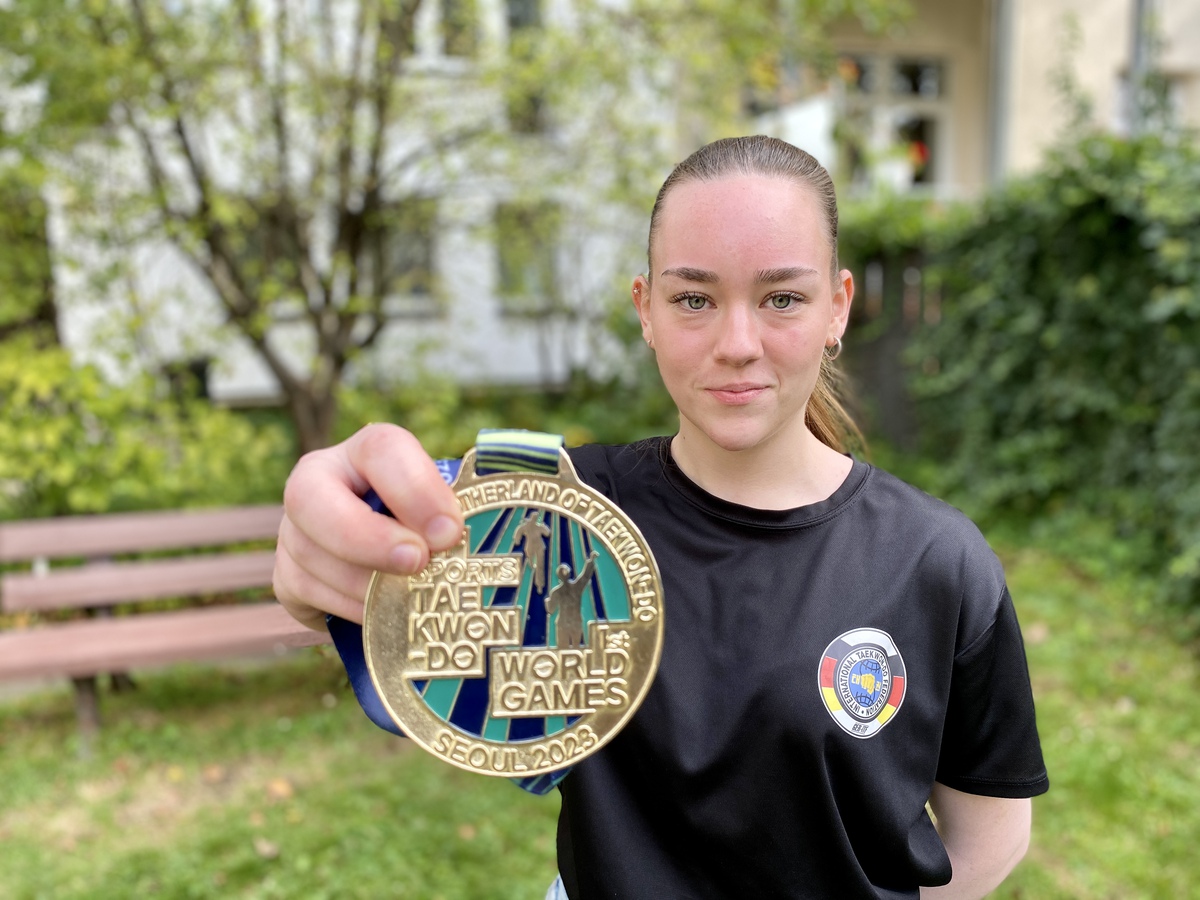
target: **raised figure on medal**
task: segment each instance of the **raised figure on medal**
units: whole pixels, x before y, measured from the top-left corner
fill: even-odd
[[[545,540],[550,534],[550,528],[540,521],[538,512],[531,512],[516,529],[514,543],[523,541],[524,566],[533,570],[534,585],[537,592],[542,593],[545,588]]]
[[[979,900],[995,889],[1028,848],[1033,797],[1048,788],[1020,631],[1000,561],[964,515],[855,456],[857,430],[838,399],[839,356],[854,294],[854,276],[838,262],[838,205],[831,176],[811,155],[785,141],[762,135],[715,140],[679,163],[665,180],[650,211],[645,271],[631,279],[631,296],[644,337],[679,416],[672,433],[627,444],[571,447],[566,451],[581,483],[612,500],[644,536],[661,572],[664,632],[661,659],[648,695],[621,732],[561,778],[556,900],[703,898]],[[336,446],[305,455],[287,481],[274,580],[276,597],[300,620],[324,630],[327,615],[358,623],[374,570],[410,576],[462,538],[463,511],[416,436],[395,425],[372,424]],[[529,671],[555,669],[545,683],[514,681],[499,702],[585,707],[597,716],[625,702],[627,649],[605,639],[584,653],[497,648],[515,674],[528,650]],[[580,603],[593,561],[574,580],[562,574],[547,603],[557,609],[558,647],[582,643]],[[612,529],[610,554],[627,590],[632,631],[648,562]],[[396,517],[376,515],[360,498],[370,486]]]
[[[582,571],[574,579],[570,578],[571,568],[565,563],[559,565],[556,570],[560,583],[552,589],[545,601],[546,611],[552,615],[557,613],[556,624],[556,648],[561,649],[580,647],[585,645],[582,615],[583,593],[594,572],[598,552],[593,549]]]

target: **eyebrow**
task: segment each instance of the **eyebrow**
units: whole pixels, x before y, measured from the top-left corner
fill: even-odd
[[[818,270],[805,266],[799,266],[759,270],[755,276],[755,282],[761,284],[772,284],[821,274]],[[670,276],[697,283],[714,284],[721,282],[716,272],[689,267],[678,267],[665,270],[659,274],[663,277]]]
[[[817,270],[807,266],[799,266],[762,270],[756,273],[755,282],[762,284],[771,284],[808,277],[822,274]]]
[[[664,270],[660,275],[664,277],[675,277],[687,281],[712,284],[720,281],[719,277],[715,272],[689,267],[679,267]]]

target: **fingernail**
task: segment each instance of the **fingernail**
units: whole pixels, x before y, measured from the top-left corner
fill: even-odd
[[[426,528],[426,537],[432,547],[443,549],[449,548],[458,542],[462,535],[462,526],[449,516],[442,515],[436,517],[429,522]]]
[[[390,566],[394,571],[405,574],[415,573],[421,566],[423,559],[423,552],[418,548],[410,544],[400,544],[395,547],[389,557]]]

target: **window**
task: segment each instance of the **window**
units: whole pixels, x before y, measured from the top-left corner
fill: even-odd
[[[253,281],[271,278],[288,282],[295,280],[297,274],[296,261],[302,256],[297,236],[308,225],[303,212],[291,203],[279,199],[245,196],[230,198],[236,211],[236,226],[227,231],[227,247],[235,263],[246,278]]]
[[[843,56],[839,59],[837,69],[838,75],[850,93],[864,95],[874,93],[876,80],[875,61],[868,57]]]
[[[784,74],[779,55],[775,51],[759,55],[750,61],[742,89],[742,104],[744,112],[750,116],[758,116],[773,112],[779,109],[784,98]]]
[[[546,129],[546,114],[545,91],[540,84],[514,83],[506,87],[505,97],[507,117],[511,131],[518,134],[540,134]],[[534,31],[542,26],[542,16],[540,0],[506,0],[506,14],[509,38],[509,52],[517,59],[529,59],[533,53],[533,42],[537,37]]]
[[[892,94],[896,96],[913,96],[931,99],[939,98],[942,94],[942,65],[935,61],[894,60],[892,64],[891,80]]]
[[[478,43],[477,12],[474,0],[441,0],[441,28],[443,44],[443,52],[446,56],[465,57],[472,57],[476,54]]]
[[[506,0],[506,8],[508,28],[510,37],[517,34],[524,29],[537,28],[542,25],[541,6],[540,0]]]
[[[435,293],[435,262],[437,207],[436,197],[409,197],[387,206],[370,225],[361,271],[364,292],[378,290],[385,301],[385,309],[389,315],[422,317],[435,315],[438,311]],[[376,283],[376,272],[381,281]]]
[[[864,187],[881,181],[901,189],[938,184],[947,178],[943,147],[947,105],[947,82],[944,62],[937,59],[846,54],[838,59],[837,74],[841,97],[839,121],[835,137],[839,146],[838,170],[843,179],[854,186]]]
[[[1178,73],[1168,73],[1155,68],[1145,73],[1139,90],[1134,90],[1130,72],[1122,72],[1118,78],[1116,98],[1117,102],[1113,118],[1113,128],[1118,134],[1129,135],[1135,132],[1168,128],[1184,123],[1189,83],[1189,78]]]
[[[503,312],[508,315],[533,316],[552,312],[560,303],[556,260],[558,244],[557,239],[563,220],[560,206],[551,202],[532,203],[502,203],[497,206],[495,219],[499,290]]]
[[[931,164],[931,149],[936,143],[937,120],[928,116],[901,114],[894,122],[895,139],[904,154],[903,160],[910,168],[912,185],[932,183],[934,171]]]
[[[518,134],[540,134],[546,129],[544,93],[538,89],[525,89],[518,87],[509,91],[506,95],[506,106],[508,123],[511,131]]]

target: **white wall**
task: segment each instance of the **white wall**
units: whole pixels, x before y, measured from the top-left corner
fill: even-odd
[[[1011,102],[1008,156],[1011,171],[1027,171],[1039,165],[1046,149],[1061,137],[1068,120],[1066,107],[1052,86],[1055,71],[1067,64],[1079,89],[1091,100],[1097,122],[1118,132],[1127,125],[1122,84],[1131,60],[1134,3],[1130,0],[1012,0],[1015,4]],[[1182,119],[1193,126],[1200,126],[1200,3],[1195,0],[1156,0],[1164,44],[1160,64],[1166,73],[1179,81]],[[1068,48],[1068,23],[1074,22],[1078,32],[1078,47]]]

